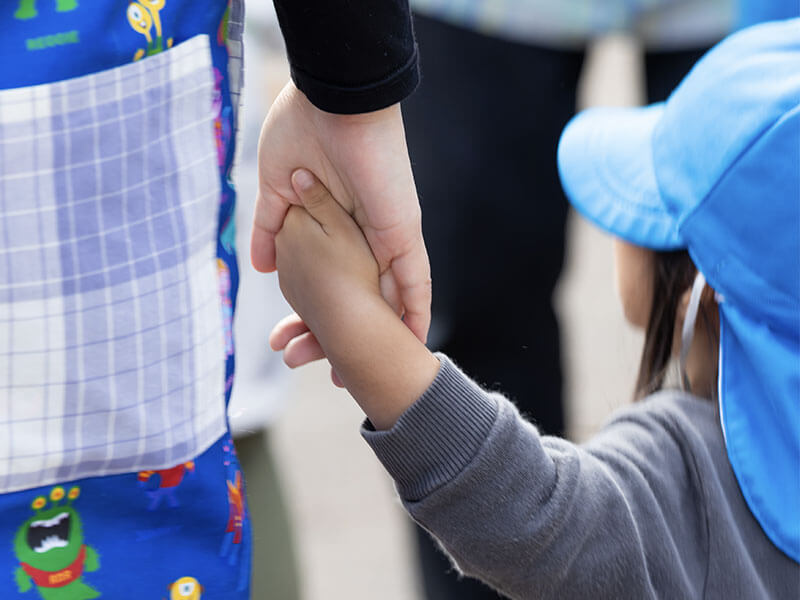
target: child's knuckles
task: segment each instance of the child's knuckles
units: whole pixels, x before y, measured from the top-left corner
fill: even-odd
[[[285,229],[292,229],[298,226],[304,211],[301,207],[295,205],[290,206],[284,219],[283,227],[281,231]]]
[[[282,237],[285,245],[291,238],[297,237],[302,229],[303,223],[303,214],[305,211],[300,207],[294,206],[290,208],[285,217],[281,228],[276,236],[276,240]]]
[[[321,182],[317,181],[315,185],[310,190],[306,191],[302,199],[304,205],[312,212],[316,209],[326,205],[328,202],[333,201],[333,198]]]

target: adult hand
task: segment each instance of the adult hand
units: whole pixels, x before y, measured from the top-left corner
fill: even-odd
[[[399,105],[360,115],[338,115],[318,110],[290,80],[275,101],[263,125],[259,142],[259,190],[255,209],[250,258],[257,271],[268,272],[275,269],[275,235],[281,229],[289,204],[302,204],[292,185],[291,175],[300,166],[313,172],[356,221],[362,230],[378,263],[381,293],[416,336],[424,343],[429,328],[431,292],[430,268],[421,232],[421,214],[409,161]],[[323,354],[315,338],[309,335],[303,354],[309,358],[321,358]]]

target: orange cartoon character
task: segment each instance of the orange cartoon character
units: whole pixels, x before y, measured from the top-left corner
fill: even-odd
[[[235,482],[227,481],[229,506],[229,518],[225,533],[233,533],[233,544],[241,544],[245,512],[241,472],[237,470],[235,476]]]

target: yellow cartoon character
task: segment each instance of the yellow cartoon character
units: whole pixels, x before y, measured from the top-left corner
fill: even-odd
[[[201,595],[204,590],[202,585],[193,577],[181,577],[169,586],[170,596],[170,600],[201,600]]]
[[[145,36],[147,43],[146,49],[138,49],[134,56],[134,61],[138,60],[145,56],[151,56],[164,50],[162,26],[159,12],[164,8],[166,0],[141,0],[129,3],[126,13],[128,21],[134,31]],[[167,42],[167,48],[172,47],[173,39],[169,38]],[[150,32],[155,27],[155,38]]]

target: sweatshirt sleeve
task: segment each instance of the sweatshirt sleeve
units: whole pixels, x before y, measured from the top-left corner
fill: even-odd
[[[624,598],[695,597],[701,595],[705,563],[702,515],[703,498],[694,497],[696,476],[688,476],[679,445],[662,424],[634,418],[611,427],[589,447],[580,447],[560,439],[540,436],[534,426],[522,419],[514,406],[500,395],[487,393],[462,374],[446,357],[439,355],[443,366],[432,385],[389,431],[377,432],[366,422],[361,433],[393,478],[407,512],[438,539],[461,572],[481,579],[512,598]]]
[[[327,112],[350,114],[374,111],[401,101],[415,89],[419,80],[417,52],[408,0],[387,0],[360,2],[353,0],[273,0],[286,45],[293,81],[315,106]]]

